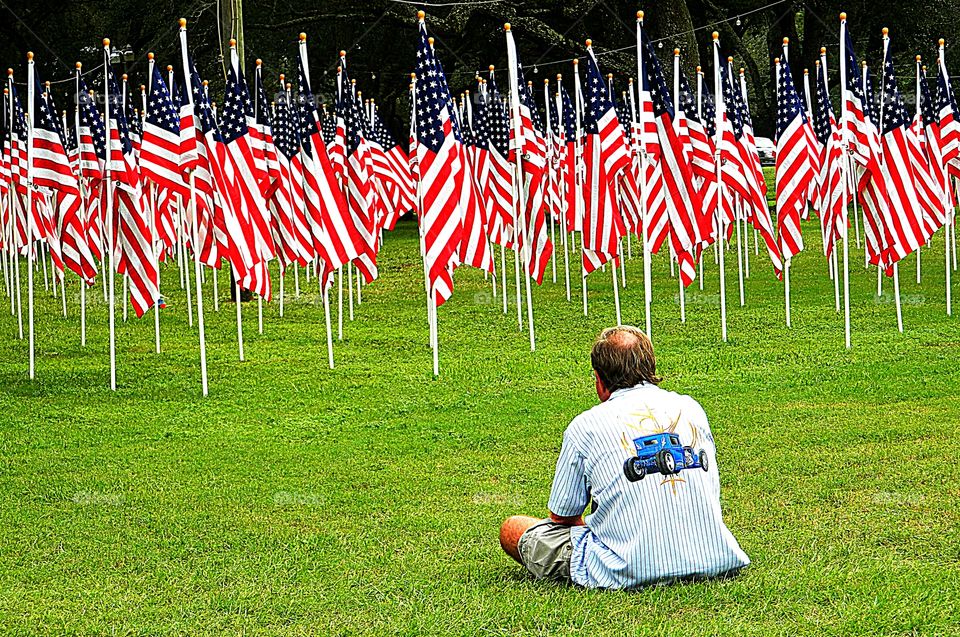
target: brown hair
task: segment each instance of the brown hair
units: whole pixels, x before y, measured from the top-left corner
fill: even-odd
[[[618,326],[604,329],[595,341],[591,351],[591,360],[593,368],[608,391],[613,392],[619,389],[633,387],[641,383],[660,384],[661,378],[656,375],[656,363],[652,343],[644,332],[633,326]]]

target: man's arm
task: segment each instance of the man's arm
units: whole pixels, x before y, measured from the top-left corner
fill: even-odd
[[[564,433],[563,442],[558,460],[549,502],[550,519],[555,523],[573,526],[584,526],[583,515],[590,498],[585,471],[585,459],[578,443],[578,431],[573,423]]]
[[[577,516],[560,516],[550,511],[550,519],[555,523],[570,526],[581,526],[585,525],[582,514]]]

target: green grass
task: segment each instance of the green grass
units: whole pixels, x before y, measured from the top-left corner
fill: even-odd
[[[614,321],[609,273],[590,277],[590,317],[564,298],[563,281],[534,290],[538,351],[531,353],[512,306],[505,317],[476,271],[458,271],[456,295],[440,312],[441,377],[432,378],[415,227],[407,221],[385,239],[380,280],[363,290],[363,302],[336,348],[337,369],[327,370],[322,311],[314,293],[289,302],[281,320],[275,303],[266,307],[265,334],[257,336],[255,304],[244,306],[247,363],[237,361],[233,305],[214,313],[206,296],[211,396],[201,398],[195,330],[189,328],[174,269],[164,268],[163,353],[154,355],[152,318],[118,323],[119,389],[108,391],[106,308],[96,292],[90,298],[88,347],[80,348],[76,302],[65,320],[49,294],[38,292],[37,381],[26,379],[26,350],[9,315],[0,316],[0,628],[3,634],[131,634],[738,635],[954,635],[960,613],[959,462],[960,321],[945,316],[941,234],[924,254],[924,285],[916,286],[912,259],[901,269],[905,334],[899,334],[890,297],[876,298],[876,277],[856,249],[851,256],[853,349],[847,352],[814,222],[806,224],[807,250],[793,261],[793,329],[784,326],[783,292],[765,257],[752,255],[744,308],[738,307],[735,251],[727,254],[729,343],[720,343],[717,270],[708,255],[706,290],[690,290],[686,325],[678,321],[677,290],[662,256],[654,260],[654,337],[665,387],[695,396],[706,407],[717,441],[725,521],[754,563],[736,580],[610,593],[532,582],[499,549],[496,532],[501,519],[515,513],[543,515],[563,429],[572,417],[596,403],[587,353],[594,334]],[[641,261],[635,253],[622,294],[624,322],[643,325]]]

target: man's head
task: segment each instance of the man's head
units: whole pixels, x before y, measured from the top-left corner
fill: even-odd
[[[602,403],[617,389],[633,387],[641,383],[659,384],[661,379],[656,375],[656,363],[652,344],[649,338],[640,330],[631,326],[618,326],[603,330],[592,347],[591,356],[592,366],[595,372],[597,393]]]

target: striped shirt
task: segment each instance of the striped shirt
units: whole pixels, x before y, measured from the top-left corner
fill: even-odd
[[[685,578],[716,576],[735,572],[749,564],[749,559],[722,521],[714,440],[703,409],[693,398],[667,391],[649,383],[615,391],[607,401],[577,416],[565,430],[548,509],[558,516],[579,516],[593,499],[593,512],[585,517],[585,526],[572,527],[571,577],[575,583],[586,587],[621,589]],[[624,475],[624,460],[635,455],[634,438],[669,431],[678,435],[682,444],[707,452],[708,471],[690,467],[668,477],[655,472],[631,484]]]

